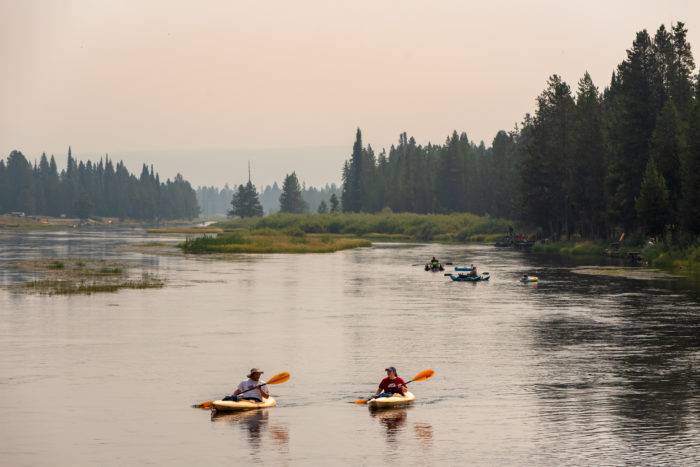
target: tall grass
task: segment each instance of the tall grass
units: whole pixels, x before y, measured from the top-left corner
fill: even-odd
[[[477,237],[505,233],[512,224],[510,221],[467,213],[435,215],[381,212],[372,214],[366,213],[292,214],[280,213],[260,218],[250,219],[236,219],[220,222],[215,226],[228,230],[245,228],[253,230],[260,229],[269,229],[273,231],[289,231],[295,229],[307,234],[338,234],[359,236],[372,235],[384,235],[422,241],[440,240],[445,241],[467,241],[476,239]]]
[[[351,238],[336,235],[324,234],[306,234],[299,229],[283,232],[279,232],[269,229],[262,229],[251,231],[238,231],[216,236],[205,236],[187,240],[179,245],[186,253],[326,253],[360,247],[371,246],[371,242],[365,239]]]
[[[698,243],[682,246],[662,242],[654,245],[646,245],[640,254],[648,261],[650,265],[659,268],[677,271],[696,276],[700,276],[700,244]]]
[[[574,241],[570,242],[559,242],[537,243],[533,246],[532,251],[537,253],[554,254],[569,256],[587,256],[591,257],[596,256],[603,256],[605,253],[606,245],[604,242],[596,241]]]

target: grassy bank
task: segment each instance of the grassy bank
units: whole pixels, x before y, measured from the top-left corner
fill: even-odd
[[[638,253],[644,264],[652,267],[689,275],[700,276],[700,244],[695,244],[683,246],[666,243],[659,243],[654,245],[623,245],[617,252],[617,257],[624,258],[630,253]],[[573,241],[567,242],[536,243],[533,247],[532,252],[569,256],[592,257],[608,257],[609,243],[601,241]]]
[[[608,246],[608,243],[597,241],[576,241],[572,242],[559,242],[537,243],[533,246],[532,251],[538,253],[562,255],[566,256],[599,257],[605,256],[605,251]]]
[[[58,259],[25,260],[14,263],[13,267],[36,276],[36,278],[20,286],[20,290],[25,292],[55,295],[90,294],[104,292],[115,292],[121,289],[136,289],[159,288],[164,286],[164,281],[152,275],[145,273],[135,277],[130,272],[132,265],[124,262],[118,262],[80,258],[62,258]]]
[[[650,266],[682,273],[688,275],[700,277],[700,244],[694,244],[686,246],[669,245],[664,243],[653,245],[648,245],[640,252]]]
[[[361,213],[306,214],[299,215],[289,214],[276,214],[260,218],[248,219],[232,219],[213,225],[225,230],[250,229],[268,229],[279,232],[298,231],[308,234],[334,234],[381,239],[424,241],[459,242],[476,241],[493,241],[504,234],[513,223],[507,220],[475,215],[467,213],[440,215],[428,215],[405,213],[380,212],[375,214]]]
[[[370,240],[327,234],[306,234],[302,231],[280,232],[269,229],[259,229],[257,230],[241,230],[227,233],[216,236],[205,236],[187,240],[179,245],[184,252],[197,254],[206,253],[328,253],[353,248],[371,246]]]

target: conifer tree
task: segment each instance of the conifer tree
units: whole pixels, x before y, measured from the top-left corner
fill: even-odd
[[[301,187],[295,172],[287,175],[283,183],[282,192],[280,196],[280,211],[287,213],[301,213],[306,212],[307,208],[306,202],[303,200]]]
[[[248,217],[258,217],[263,215],[263,209],[260,203],[257,190],[249,179],[246,185],[239,185],[237,191],[233,196],[231,202],[232,209],[228,212],[230,216],[238,216],[243,218]]]
[[[641,186],[639,195],[635,203],[640,222],[646,234],[653,237],[658,237],[662,236],[669,220],[669,196],[665,181],[663,177],[659,172],[653,159],[650,159],[645,170],[645,174]]]
[[[320,214],[324,214],[328,213],[328,206],[324,199],[322,200],[319,205],[317,211]]]
[[[333,213],[339,212],[340,207],[339,206],[339,202],[338,198],[335,193],[333,194],[332,194],[329,201],[330,203],[330,212]]]

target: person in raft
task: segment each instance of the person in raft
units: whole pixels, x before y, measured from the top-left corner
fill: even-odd
[[[226,396],[223,400],[233,401],[246,400],[261,402],[268,398],[270,396],[269,391],[264,381],[261,381],[260,378],[264,372],[256,368],[252,368],[247,376],[248,379],[240,383],[234,393],[230,396]],[[256,387],[262,384],[262,387]]]
[[[387,377],[382,380],[374,397],[377,398],[390,397],[396,394],[405,395],[407,388],[405,381],[397,375],[397,371],[395,367],[392,366],[385,369],[387,373]]]

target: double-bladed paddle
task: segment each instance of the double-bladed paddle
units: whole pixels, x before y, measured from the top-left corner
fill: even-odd
[[[290,374],[287,372],[282,372],[271,377],[267,382],[257,385],[254,387],[240,393],[239,395],[259,388],[266,385],[275,385],[283,383],[290,379]],[[210,409],[213,405],[213,401],[205,401],[198,404],[192,405],[193,408]]]
[[[430,378],[434,375],[434,371],[431,369],[427,369],[422,371],[415,375],[412,379],[405,383],[406,385],[413,382],[421,382],[426,380]],[[371,400],[375,398],[371,398],[369,399],[359,399],[354,401],[355,404],[367,404]]]

